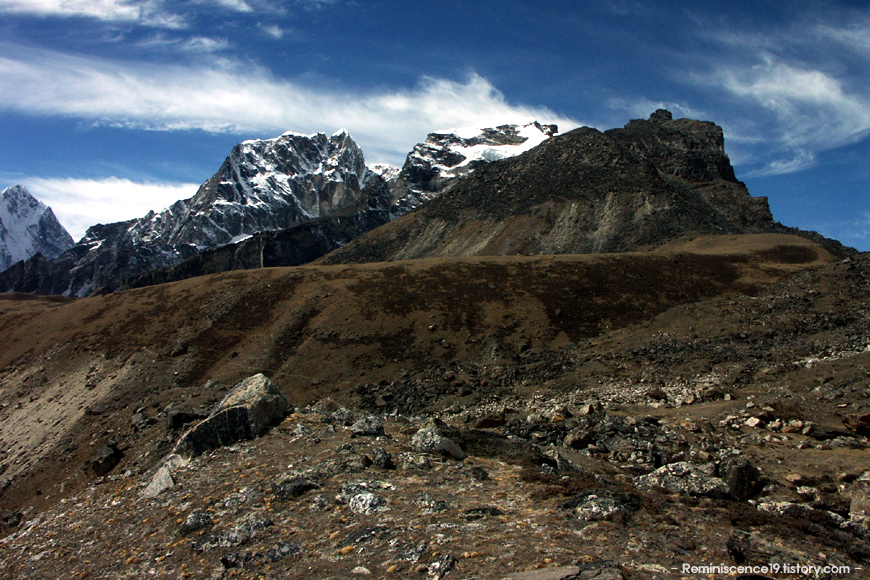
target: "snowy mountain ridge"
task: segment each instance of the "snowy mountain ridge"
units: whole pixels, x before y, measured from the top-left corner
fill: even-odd
[[[454,179],[465,177],[480,165],[518,155],[539,145],[557,133],[556,125],[543,125],[536,121],[531,121],[521,125],[511,124],[490,128],[471,127],[445,130],[430,133],[425,141],[416,145],[409,154],[395,184],[397,214],[405,213],[438,196]]]
[[[39,264],[40,274],[24,273],[38,265],[23,265],[20,272],[9,272],[0,279],[0,289],[82,296],[97,292],[118,290],[125,281],[152,270],[170,267],[201,253],[230,244],[240,247],[256,234],[281,231],[323,218],[367,214],[352,230],[343,229],[340,243],[346,243],[350,231],[361,235],[360,227],[376,227],[384,220],[398,217],[437,195],[454,179],[467,175],[481,164],[522,153],[554,134],[556,127],[532,122],[525,125],[503,125],[496,128],[451,130],[430,134],[425,143],[417,144],[401,169],[384,164],[366,165],[363,151],[344,128],[328,136],[322,132],[307,135],[290,130],[275,138],[238,142],[218,170],[191,198],[177,201],[165,209],[130,221],[91,226],[78,244],[53,262]],[[331,247],[327,240],[311,240],[307,245],[325,249]]]
[[[58,221],[50,208],[35,198],[21,184],[6,188],[2,193],[2,203],[0,203],[0,270],[4,270],[19,261],[29,259],[39,252],[48,258],[53,258],[73,246],[74,240]]]

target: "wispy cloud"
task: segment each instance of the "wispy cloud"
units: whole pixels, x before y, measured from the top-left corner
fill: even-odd
[[[215,38],[204,36],[195,36],[187,37],[171,36],[161,32],[135,42],[137,48],[150,50],[173,51],[177,51],[191,53],[214,53],[224,51],[231,48],[232,44],[225,38]]]
[[[870,75],[866,73],[870,60],[870,17],[853,12],[846,14],[833,11],[829,14],[802,14],[789,23],[775,27],[760,26],[756,29],[722,29],[719,23],[700,26],[705,41],[711,41],[719,50],[699,58],[707,61],[708,71],[699,66],[689,77],[698,85],[714,91],[711,95],[720,109],[741,120],[739,130],[743,136],[764,145],[774,158],[767,155],[766,167],[754,170],[754,175],[768,175],[795,172],[813,165],[821,152],[854,143],[870,134]]]
[[[87,228],[97,223],[108,223],[142,217],[152,210],[158,211],[180,199],[186,199],[195,193],[200,185],[185,183],[142,183],[114,177],[98,180],[65,178],[61,179],[27,178],[19,180],[34,196],[50,206],[58,219],[77,241],[83,236]]]
[[[205,3],[213,3],[238,12],[247,13],[254,12],[254,10],[248,3],[243,0],[214,0],[211,2],[206,1]]]
[[[284,35],[285,31],[280,26],[276,25],[259,25],[260,29],[269,36],[274,39],[277,40],[281,39]]]
[[[719,78],[722,87],[737,96],[753,100],[776,115],[780,123],[780,140],[788,147],[812,146],[827,148],[851,142],[867,133],[870,128],[870,102],[865,95],[847,92],[841,81],[824,71],[794,66],[768,56],[764,62],[749,68],[733,68],[721,70]]]
[[[297,4],[301,5],[305,10],[315,10],[323,8],[327,6],[337,4],[342,0],[296,0]]]
[[[511,103],[486,79],[474,73],[458,80],[424,77],[416,87],[364,93],[312,87],[277,78],[265,70],[226,61],[208,66],[129,64],[46,51],[33,51],[25,56],[0,43],[0,108],[30,114],[70,116],[102,124],[156,130],[178,130],[201,129],[214,132],[255,133],[269,135],[291,129],[309,133],[345,127],[371,152],[369,161],[401,163],[406,152],[430,131],[441,127],[485,126],[532,118],[559,124],[562,131],[577,126],[577,122],[545,108]]]
[[[58,17],[63,18],[80,17],[112,22],[135,22],[143,25],[166,28],[181,28],[185,26],[184,17],[165,8],[164,4],[159,0],[0,0],[0,14],[12,14],[42,17]]]

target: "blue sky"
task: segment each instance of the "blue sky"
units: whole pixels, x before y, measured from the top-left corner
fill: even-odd
[[[867,2],[770,0],[716,2],[609,0],[560,2],[442,0],[438,2],[315,0],[0,0],[0,187],[21,183],[50,205],[77,239],[90,224],[138,217],[188,195],[216,171],[234,144],[245,139],[274,137],[288,130],[331,133],[346,127],[365,150],[368,162],[402,163],[405,154],[430,131],[452,127],[487,126],[536,118],[566,130],[581,125],[612,129],[664,107],[681,116],[714,121],[725,128],[727,153],[753,195],[768,195],[775,218],[788,225],[815,230],[863,250],[870,250],[870,7]]]

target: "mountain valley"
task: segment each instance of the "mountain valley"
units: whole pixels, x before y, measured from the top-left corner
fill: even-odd
[[[327,197],[311,197],[305,221],[263,232],[100,284],[116,290],[78,298],[17,292],[0,294],[0,575],[12,578],[386,578],[556,580],[865,578],[870,555],[870,255],[775,222],[764,198],[751,197],[729,163],[720,127],[659,112],[608,132],[584,128],[560,135],[547,125],[504,126],[486,133],[432,134],[400,171],[367,169],[343,133],[316,138],[356,163]],[[147,218],[191,245],[216,226],[169,227],[168,213]],[[200,190],[216,199],[255,195],[218,175]],[[59,261],[20,262],[17,276],[38,285],[37,266]],[[223,228],[226,242],[249,233]],[[175,209],[194,217],[190,199]],[[339,170],[326,163],[311,176]],[[510,157],[501,147],[527,146]]]

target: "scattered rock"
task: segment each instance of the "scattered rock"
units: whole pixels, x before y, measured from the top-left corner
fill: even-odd
[[[309,436],[313,434],[313,429],[307,425],[303,424],[298,424],[294,430],[292,434],[296,437],[305,437]]]
[[[206,551],[217,548],[231,548],[242,544],[257,536],[259,532],[273,525],[272,519],[266,518],[261,518],[254,514],[250,514],[243,518],[234,526],[224,533],[211,533],[194,540],[191,546],[195,551]]]
[[[641,505],[640,497],[629,493],[604,490],[593,490],[578,494],[564,501],[559,508],[563,510],[573,510],[580,522],[598,521],[611,519],[618,515],[628,514],[639,509]]]
[[[170,454],[161,461],[158,465],[145,488],[139,494],[140,499],[149,499],[157,497],[160,493],[168,489],[175,487],[175,482],[172,471],[186,464],[187,460],[176,454]]]
[[[245,567],[248,564],[258,559],[254,553],[250,551],[238,552],[230,553],[220,558],[220,561],[224,568],[228,569]]]
[[[345,546],[349,546],[367,542],[377,539],[384,539],[390,537],[390,533],[388,528],[384,526],[377,526],[358,530],[357,530],[348,535],[342,543]]]
[[[280,542],[264,553],[264,558],[268,563],[273,563],[290,556],[295,556],[303,554],[305,550],[298,544],[294,542]]]

